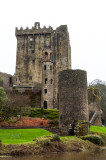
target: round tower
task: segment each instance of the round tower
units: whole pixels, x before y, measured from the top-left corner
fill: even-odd
[[[45,109],[53,109],[53,57],[52,50],[50,49],[44,49],[43,52],[42,67],[42,96],[41,107],[43,107]]]
[[[87,76],[86,71],[80,70],[65,70],[60,72],[59,73],[59,125],[60,129],[61,129],[68,133],[68,131],[70,127],[70,125],[74,127],[77,122],[81,122],[83,124],[85,123],[83,122],[88,122],[89,118],[88,117],[88,102],[87,85]]]

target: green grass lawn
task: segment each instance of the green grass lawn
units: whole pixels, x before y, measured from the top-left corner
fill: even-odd
[[[53,134],[48,131],[43,129],[38,129],[38,128],[36,129],[0,129],[0,140],[2,140],[2,143],[5,144],[15,144],[22,143],[33,142],[33,139],[41,136],[46,136],[51,135]],[[91,126],[90,129],[90,131],[95,133],[98,132],[96,133],[101,133],[106,134],[106,127]],[[67,136],[69,137],[65,136],[67,137],[61,137],[61,139],[75,138],[76,137],[71,137]]]
[[[93,126],[90,127],[90,132],[99,133],[101,133],[106,134],[106,127]]]
[[[34,138],[41,136],[46,136],[51,135],[53,134],[48,131],[43,129],[0,129],[0,140],[2,140],[2,143],[5,144],[16,144],[21,143],[32,142]]]

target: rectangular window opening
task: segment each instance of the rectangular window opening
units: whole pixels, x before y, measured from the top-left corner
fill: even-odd
[[[34,50],[30,51],[33,53],[34,53]]]
[[[51,85],[53,83],[53,79],[51,79]]]
[[[44,65],[44,70],[46,70],[46,65]]]
[[[45,78],[45,84],[47,84],[47,80],[49,79]]]
[[[35,60],[32,60],[33,65],[35,62]]]
[[[47,89],[44,89],[44,92],[47,93]]]
[[[50,70],[52,70],[52,66],[50,64]]]
[[[32,80],[32,76],[31,77],[30,75],[29,80]]]

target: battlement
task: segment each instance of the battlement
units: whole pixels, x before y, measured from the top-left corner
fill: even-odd
[[[33,28],[29,29],[27,26],[26,29],[22,29],[24,28],[22,26],[19,30],[16,26],[15,33],[16,36],[22,35],[26,35],[30,34],[28,35],[37,34],[44,34],[53,32],[53,29],[50,25],[49,28],[46,28],[46,26],[42,27],[44,28],[40,28],[40,23],[39,22],[35,22],[35,25],[31,27]]]
[[[31,29],[28,27],[27,26],[24,30],[23,27],[19,27],[21,28],[19,30],[16,26],[15,31],[15,35],[17,36],[26,35],[41,34],[47,34],[54,33],[54,35],[57,31],[57,33],[60,32],[67,32],[67,25],[62,25],[56,28],[56,30],[54,30],[50,25],[47,29],[46,26],[43,26],[43,28],[40,27],[40,23],[39,22],[35,22],[34,27],[33,25]]]

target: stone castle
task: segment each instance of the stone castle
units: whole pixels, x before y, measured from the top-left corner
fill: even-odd
[[[88,122],[90,120],[91,124],[97,125],[101,125],[101,112],[99,96],[94,94],[95,90],[90,90],[88,95],[87,86],[87,75],[85,71],[79,70],[71,70],[71,50],[68,30],[67,25],[62,25],[54,30],[51,26],[48,28],[45,27],[41,28],[39,22],[36,22],[34,27],[31,29],[28,28],[24,29],[21,27],[20,29],[16,28],[17,47],[16,66],[16,71],[14,76],[5,73],[1,73],[3,80],[0,85],[4,87],[7,90],[12,90],[11,97],[14,95],[13,88],[17,89],[21,95],[24,93],[28,95],[31,101],[33,101],[33,105],[30,104],[30,106],[35,108],[54,109],[56,108],[59,109],[59,126],[62,130],[66,130],[68,132],[69,124],[75,124],[79,120]],[[22,98],[24,102],[24,97],[22,97]]]
[[[50,25],[49,28],[45,28],[47,27],[40,28],[40,23],[36,22],[34,27],[32,27],[32,29],[27,28],[25,29],[22,28],[18,29],[16,27],[17,48],[16,67],[16,71],[13,80],[13,84],[17,86],[15,87],[22,88],[33,88],[36,90],[40,90],[41,92],[41,107],[52,109],[58,107],[58,73],[63,70],[71,69],[71,50],[67,25],[62,25],[54,30]]]

